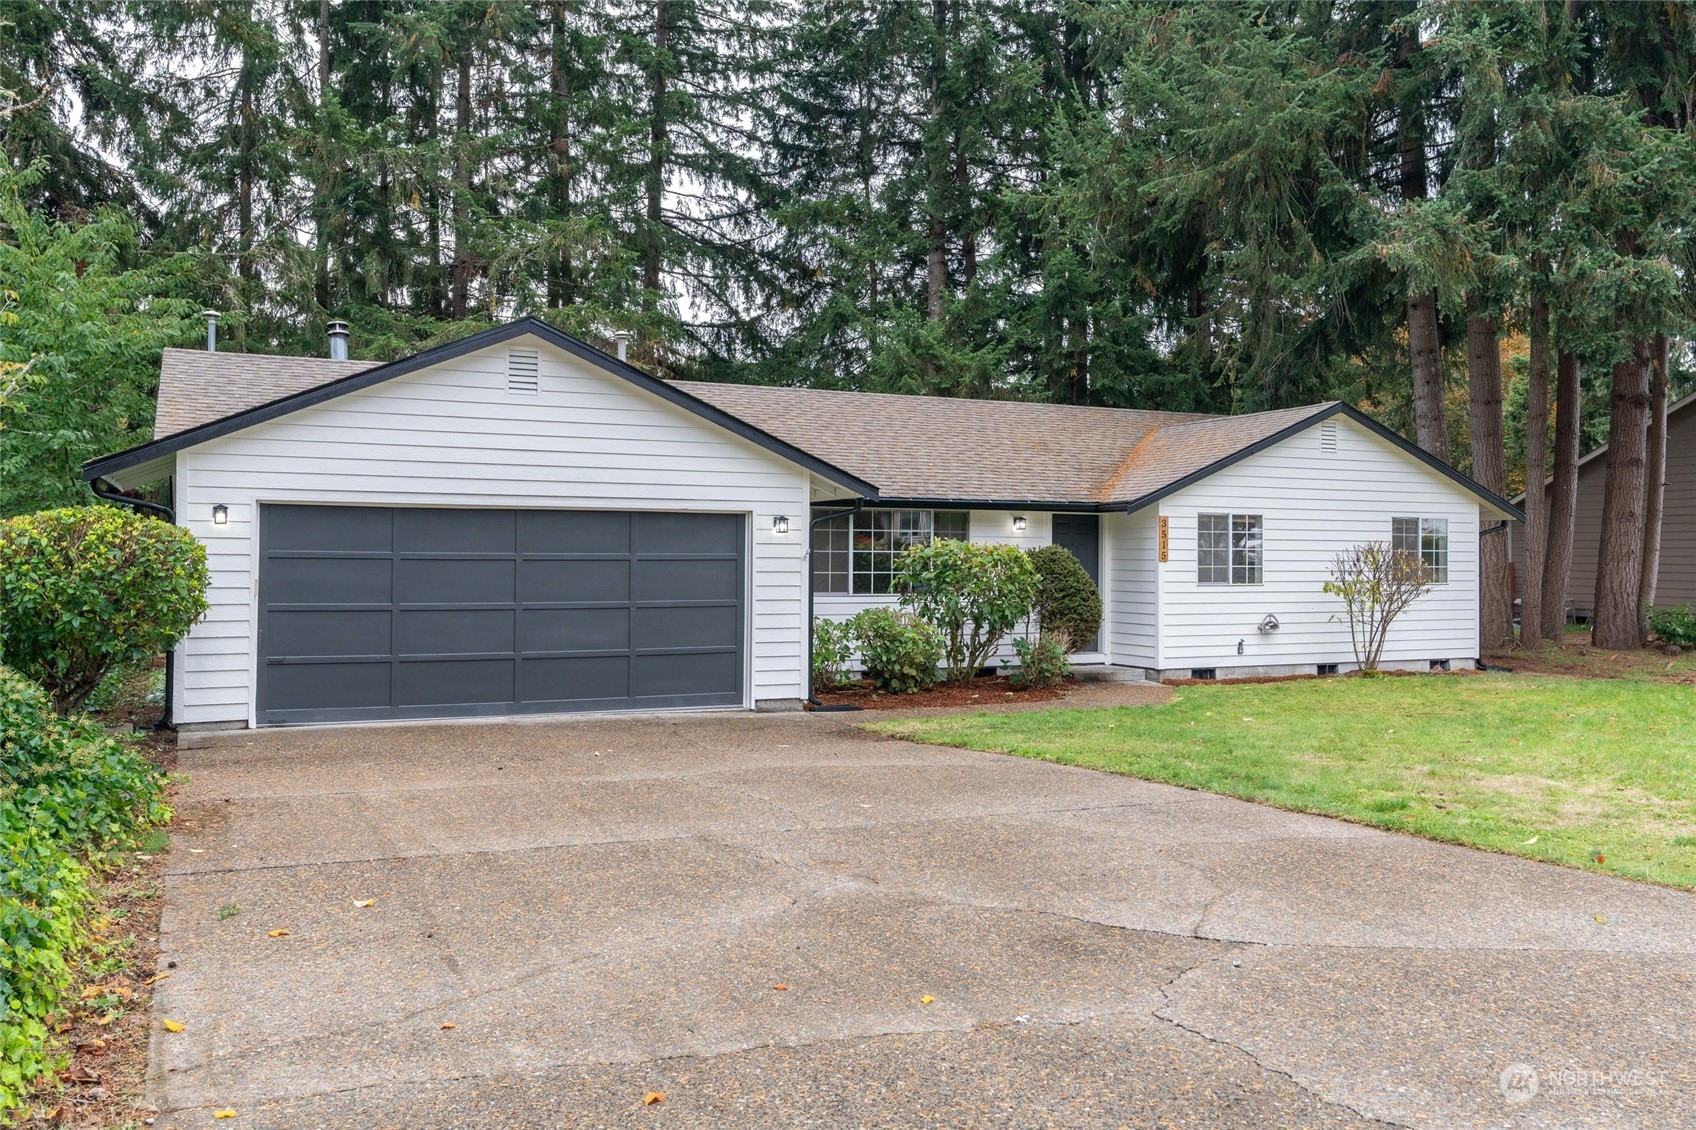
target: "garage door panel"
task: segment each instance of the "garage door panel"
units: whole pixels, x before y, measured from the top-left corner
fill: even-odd
[[[631,546],[632,515],[620,512],[545,511],[520,512],[518,528],[518,548],[521,553],[592,553],[629,554]]]
[[[394,547],[397,552],[431,552],[512,553],[515,548],[516,515],[513,511],[475,510],[396,509],[394,513]]]
[[[264,506],[267,538],[273,543],[297,551],[380,552],[386,554],[392,550],[393,512],[385,509],[357,508],[329,506]]]
[[[734,515],[662,515],[626,512],[472,511],[272,505],[261,506],[259,720],[261,724],[498,714],[510,712],[741,704],[745,666],[744,519]]]
[[[633,611],[633,645],[639,650],[704,647],[735,647],[738,641],[741,609],[735,604],[670,607],[642,606]]]
[[[511,609],[403,609],[396,614],[393,651],[399,656],[459,653],[490,653],[511,654],[515,649],[515,612]]]
[[[680,553],[739,554],[742,549],[741,520],[735,515],[658,513],[636,515],[635,549],[639,554]]]
[[[514,603],[516,590],[516,563],[510,558],[489,560],[400,558],[395,565],[396,602],[403,604],[435,604]]]
[[[630,697],[630,661],[628,655],[548,658],[525,658],[519,666],[519,700],[527,704],[626,700]]]
[[[563,609],[526,609],[521,616],[519,634],[519,650],[526,652],[548,652],[609,650],[626,651],[632,646],[631,609],[618,608]]]
[[[741,675],[740,656],[733,651],[707,653],[689,652],[680,654],[636,655],[632,662],[632,694],[638,698],[692,695],[729,695],[738,692]]]
[[[381,558],[348,558],[334,557],[302,558],[284,557],[267,561],[264,576],[267,601],[273,604],[316,604],[325,602],[326,594],[334,593],[333,602],[339,605],[356,604],[391,604],[392,598],[393,561],[386,556]]]
[[[395,667],[395,703],[396,707],[469,705],[514,702],[514,659],[456,660],[402,661]]]
[[[266,655],[274,657],[315,656],[388,656],[392,650],[390,610],[272,610],[267,622]]]
[[[389,707],[392,698],[391,675],[392,664],[386,660],[366,663],[277,663],[267,665],[265,673],[266,707],[272,711],[331,711]]]
[[[740,562],[734,559],[716,560],[650,558],[636,560],[634,593],[637,601],[668,600],[736,600],[740,596],[741,580]]]
[[[525,559],[520,563],[521,575],[520,598],[527,603],[566,602],[575,603],[628,601],[631,597],[630,562],[627,557],[608,560]]]

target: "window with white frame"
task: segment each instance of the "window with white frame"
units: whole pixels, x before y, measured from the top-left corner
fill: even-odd
[[[1199,514],[1197,529],[1197,581],[1202,584],[1254,585],[1262,583],[1263,547],[1261,515],[1227,514]]]
[[[1448,583],[1449,548],[1447,519],[1392,517],[1392,550],[1416,554],[1425,566],[1430,583]]]
[[[966,540],[969,532],[968,512],[908,510],[864,510],[815,525],[812,537],[812,567],[816,592],[864,595],[891,593],[895,561],[909,546],[926,544],[933,539]]]

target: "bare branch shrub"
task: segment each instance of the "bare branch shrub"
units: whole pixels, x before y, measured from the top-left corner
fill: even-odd
[[[1432,589],[1430,575],[1419,555],[1405,550],[1393,550],[1388,543],[1370,542],[1343,550],[1334,557],[1330,570],[1332,579],[1323,585],[1324,592],[1339,597],[1345,606],[1341,617],[1348,622],[1355,659],[1363,671],[1377,671],[1391,624],[1412,602]]]

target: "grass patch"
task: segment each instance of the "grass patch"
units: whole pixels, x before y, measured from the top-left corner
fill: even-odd
[[[1505,676],[1432,677],[1183,687],[1168,705],[904,719],[873,723],[870,729],[914,740],[1003,752],[1115,772],[1488,849],[1696,890],[1696,694],[1690,687],[1658,682]]]

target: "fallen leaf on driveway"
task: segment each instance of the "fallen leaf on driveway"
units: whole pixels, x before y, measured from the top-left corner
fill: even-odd
[[[220,1109],[213,1112],[213,1119],[232,1119],[237,1117],[237,1111],[233,1109]]]
[[[144,986],[150,986],[170,977],[170,972],[160,972],[147,979],[143,982]]]
[[[642,1100],[644,1105],[652,1105],[664,1102],[665,1098],[663,1093],[655,1091],[646,1093]]]
[[[935,997],[928,995],[920,997],[920,1003],[926,1005],[934,1003]]]
[[[164,1019],[163,1025],[167,1031],[174,1033],[179,1033],[185,1030],[185,1023],[171,1019]]]
[[[773,991],[788,991],[790,987],[786,984],[780,983],[772,986]]]
[[[1593,916],[1595,921],[1601,924],[1605,924],[1607,920],[1606,920],[1605,916],[1599,914]]]
[[[290,931],[287,929],[277,929],[268,932],[268,937],[273,938],[278,938],[290,936]]]
[[[357,908],[364,908],[373,907],[375,900],[373,899],[365,899],[367,900],[355,901],[353,905]]]
[[[456,1029],[457,1025],[453,1022],[443,1022],[440,1026],[442,1030],[451,1030]]]

